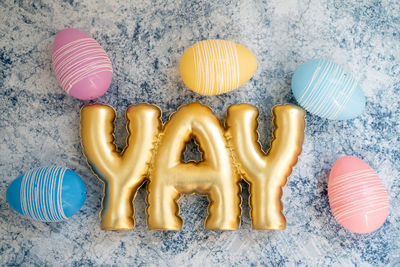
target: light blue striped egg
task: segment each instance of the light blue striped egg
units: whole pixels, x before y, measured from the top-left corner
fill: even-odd
[[[23,215],[40,221],[49,222],[54,222],[61,221],[75,214],[83,205],[86,195],[86,191],[84,183],[76,173],[69,169],[61,167],[51,167],[47,168],[40,168],[34,169],[16,178],[10,185],[7,190],[6,197],[9,204],[14,210]]]
[[[323,118],[341,120],[345,120],[354,118],[361,114],[365,106],[365,98],[361,89],[353,77],[349,74],[345,73],[341,66],[331,61],[324,59],[315,59],[306,62],[299,66],[292,77],[292,91],[299,105],[311,113]]]

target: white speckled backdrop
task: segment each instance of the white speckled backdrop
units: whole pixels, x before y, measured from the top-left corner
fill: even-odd
[[[230,266],[259,265],[364,265],[400,265],[400,182],[399,178],[400,164],[400,115],[400,5],[398,1],[293,0],[257,1],[122,1],[5,1],[0,3],[0,265],[139,265],[143,266],[188,265]],[[67,27],[79,28],[91,34],[105,49],[113,64],[114,74],[111,88],[98,101],[113,105],[118,111],[116,142],[122,147],[125,137],[123,113],[129,104],[147,102],[161,106],[164,121],[178,106],[196,101],[210,106],[222,120],[229,105],[242,102],[256,105],[261,111],[259,132],[262,144],[266,147],[270,141],[272,127],[270,110],[273,105],[287,102],[296,103],[290,91],[291,77],[296,67],[306,60],[321,57],[332,59],[354,75],[359,82],[367,98],[366,109],[360,117],[349,121],[329,121],[308,114],[306,136],[303,152],[284,190],[283,203],[288,225],[285,231],[254,231],[250,229],[247,187],[244,183],[242,225],[240,230],[228,232],[203,230],[207,202],[205,198],[192,196],[183,198],[180,203],[185,224],[183,232],[150,231],[146,230],[145,189],[140,190],[135,203],[137,226],[133,232],[106,232],[99,229],[99,213],[103,186],[90,171],[82,155],[79,137],[79,110],[84,103],[65,94],[58,84],[51,67],[51,46],[57,31]],[[367,235],[352,234],[337,224],[329,209],[327,194],[327,179],[331,165],[342,155],[355,155],[365,160],[377,171],[389,193],[391,205],[388,219],[378,231]],[[62,165],[71,168],[81,176],[87,186],[87,199],[81,211],[63,223],[42,223],[24,218],[9,208],[5,198],[6,188],[15,177],[32,167]],[[258,69],[253,78],[240,89],[228,94],[210,97],[199,96],[184,87],[179,75],[178,62],[186,48],[198,41],[212,38],[228,39],[244,45],[254,52],[259,62]],[[187,157],[193,157],[195,153],[191,151]]]

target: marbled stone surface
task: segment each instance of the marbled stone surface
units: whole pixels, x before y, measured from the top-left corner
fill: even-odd
[[[0,265],[87,265],[195,266],[298,265],[332,266],[355,265],[400,265],[400,259],[400,163],[400,89],[400,5],[399,1],[292,0],[256,1],[117,1],[94,0],[81,3],[77,1],[5,1],[0,3]],[[97,100],[114,106],[118,112],[116,139],[120,147],[124,144],[125,134],[123,114],[130,103],[148,102],[162,107],[164,120],[181,105],[196,101],[210,105],[219,117],[223,119],[228,105],[243,102],[256,105],[261,111],[259,132],[262,145],[266,148],[270,140],[272,127],[270,110],[273,105],[288,102],[295,103],[290,88],[291,77],[297,66],[309,59],[323,57],[339,63],[358,80],[367,98],[366,109],[362,115],[351,121],[329,121],[308,114],[306,136],[303,152],[284,190],[283,203],[288,225],[285,231],[255,231],[250,229],[247,187],[244,183],[242,225],[239,231],[204,231],[203,226],[207,203],[205,198],[190,196],[181,199],[182,215],[185,221],[184,231],[147,231],[145,211],[145,189],[140,190],[135,203],[137,226],[133,232],[106,232],[99,229],[99,214],[103,185],[90,171],[81,152],[79,133],[79,110],[85,102],[67,96],[58,84],[51,67],[51,46],[57,32],[67,26],[87,31],[103,46],[111,60],[114,70],[112,85],[107,93]],[[337,224],[330,211],[327,194],[327,180],[330,167],[342,155],[352,155],[362,158],[376,170],[388,191],[391,205],[388,219],[380,229],[368,235],[352,234]],[[15,177],[32,168],[53,165],[68,166],[81,176],[87,187],[87,199],[82,209],[67,221],[59,223],[43,223],[24,218],[9,208],[5,198],[6,188]],[[213,38],[228,39],[246,46],[257,56],[259,67],[253,78],[240,89],[225,95],[206,97],[198,95],[185,88],[178,71],[179,60],[185,49],[198,41]]]

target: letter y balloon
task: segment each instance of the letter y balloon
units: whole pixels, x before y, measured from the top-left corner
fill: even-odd
[[[264,153],[258,141],[257,125],[258,109],[250,105],[244,104],[230,106],[227,113],[226,129],[221,125],[218,119],[209,108],[198,103],[193,103],[180,108],[163,127],[161,120],[161,111],[157,106],[146,104],[131,105],[126,112],[128,136],[125,149],[119,154],[114,143],[114,128],[115,112],[111,106],[96,103],[85,105],[81,111],[81,140],[83,151],[89,165],[95,174],[105,184],[104,197],[102,201],[101,226],[103,230],[129,230],[135,227],[133,202],[138,189],[147,178],[149,182],[147,188],[147,204],[148,228],[154,230],[178,230],[183,228],[183,221],[180,217],[178,201],[182,194],[197,194],[206,195],[209,200],[208,215],[205,221],[205,228],[216,230],[234,230],[240,227],[241,202],[240,195],[240,177],[250,184],[250,200],[252,225],[254,229],[267,230],[277,230],[286,228],[286,221],[282,211],[283,207],[281,202],[282,190],[302,149],[305,125],[305,111],[294,105],[279,105],[272,108],[274,128],[273,139],[268,153]],[[186,143],[194,136],[202,152],[202,160],[198,163],[184,162],[182,155]]]
[[[257,126],[257,118],[259,113],[256,107],[245,104],[233,105],[229,107],[227,119],[227,132],[235,161],[242,176],[250,186],[250,200],[252,224],[254,229],[263,230],[277,230],[286,228],[286,220],[282,213],[282,204],[280,200],[282,195],[282,187],[286,184],[288,176],[291,174],[293,166],[297,163],[297,159],[301,152],[304,138],[305,122],[305,111],[297,106],[291,105],[284,105],[276,106],[272,109],[274,129],[273,138],[268,153],[264,153],[258,141]]]

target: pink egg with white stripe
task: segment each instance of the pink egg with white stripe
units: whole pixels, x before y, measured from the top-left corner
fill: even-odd
[[[58,33],[54,41],[52,49],[52,61],[55,74],[60,84],[65,91],[72,96],[82,100],[89,100],[97,98],[103,95],[108,89],[111,83],[112,77],[112,65],[106,53],[100,45],[89,35],[83,31],[71,28],[67,28]]]
[[[338,159],[333,166],[331,170],[328,185],[328,194],[331,210],[336,220],[344,227],[348,230],[357,233],[363,234],[372,232],[378,229],[385,221],[388,215],[389,205],[389,200],[387,192],[382,182],[375,171],[366,163],[362,160],[353,156],[345,156]]]

